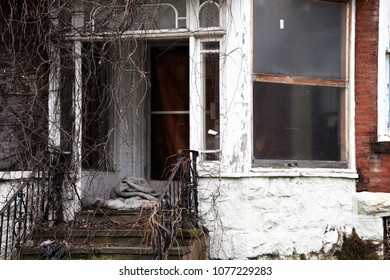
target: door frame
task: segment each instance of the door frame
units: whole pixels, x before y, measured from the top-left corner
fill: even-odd
[[[152,114],[151,107],[152,89],[153,85],[151,84],[150,85],[147,92],[147,102],[145,107],[145,111],[146,121],[147,125],[145,126],[146,146],[145,144],[146,151],[145,155],[146,155],[145,173],[145,177],[149,182],[151,179],[151,155],[151,137],[152,133],[151,128],[151,118]],[[148,79],[152,84],[152,71],[151,50],[154,48],[161,48],[166,47],[168,50],[170,47],[185,46],[189,48],[188,57],[190,61],[190,42],[189,38],[184,38],[179,40],[173,41],[163,41],[147,42],[147,59]],[[188,84],[189,104],[189,109],[188,118],[190,123],[191,106],[190,105],[191,101],[190,96],[191,89],[190,82],[191,77],[189,72]],[[191,132],[190,126],[189,129],[188,142],[190,147]],[[189,67],[189,71],[191,71],[190,66]]]

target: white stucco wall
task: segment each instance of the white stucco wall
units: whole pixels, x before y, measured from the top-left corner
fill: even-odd
[[[200,179],[199,194],[201,219],[203,224],[209,233],[209,258],[217,259],[286,258],[298,258],[302,254],[309,258],[316,258],[325,259],[334,258],[333,253],[341,245],[343,234],[350,234],[353,228],[362,239],[381,242],[383,238],[383,217],[390,217],[390,193],[372,193],[366,192],[356,193],[355,179],[351,178],[319,177],[314,176],[272,177],[260,177],[248,176],[241,178],[237,177],[204,178]]]
[[[381,193],[361,192],[355,194],[353,198],[354,200],[353,219],[355,228],[360,237],[364,239],[375,240],[382,240],[384,231],[383,224],[383,217],[390,217],[390,193]]]
[[[209,230],[210,240],[209,257],[215,259],[236,259],[261,258],[271,255],[282,258],[289,258],[294,255],[305,254],[327,253],[341,238],[343,232],[349,233],[354,226],[353,221],[355,183],[353,179],[343,178],[288,177],[284,178],[249,177],[243,178],[201,179],[199,192],[200,202],[200,211],[205,227]]]
[[[244,259],[271,256],[289,258],[302,254],[322,258],[329,257],[335,249],[334,244],[340,244],[344,233],[350,233],[354,227],[358,235],[365,239],[382,241],[383,235],[382,217],[387,215],[390,207],[389,195],[379,194],[356,193],[356,181],[354,138],[354,24],[350,25],[351,40],[349,40],[350,68],[347,121],[348,137],[348,160],[349,168],[328,170],[314,169],[294,169],[252,168],[251,156],[252,124],[252,32],[251,1],[226,1],[226,34],[222,41],[223,65],[221,96],[221,157],[219,162],[200,162],[199,169],[203,177],[200,181],[200,206],[203,222],[210,234],[209,257],[217,259]],[[351,23],[355,20],[355,1],[351,1]],[[203,148],[194,145],[193,150]]]

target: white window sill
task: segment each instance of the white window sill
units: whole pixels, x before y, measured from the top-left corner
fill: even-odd
[[[226,178],[252,178],[261,177],[284,178],[291,177],[330,178],[336,178],[357,179],[358,177],[356,170],[348,169],[337,169],[315,168],[252,168],[249,173],[216,173],[199,171],[199,176],[205,178],[219,177]]]
[[[358,178],[358,174],[357,174],[356,170],[346,169],[321,168],[254,168],[250,171],[252,176],[263,177],[313,177],[336,178],[345,178],[354,179]]]
[[[0,180],[17,180],[30,178],[33,172],[31,171],[0,171]]]
[[[379,135],[378,136],[377,142],[390,142],[390,136],[388,132],[384,133],[383,133]]]

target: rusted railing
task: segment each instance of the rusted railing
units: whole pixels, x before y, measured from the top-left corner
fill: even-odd
[[[197,194],[198,178],[196,166],[196,161],[198,156],[198,152],[193,150],[179,150],[177,157],[177,163],[172,170],[164,192],[161,199],[161,222],[158,228],[157,245],[157,259],[166,259],[172,241],[176,234],[178,229],[198,228],[198,199]]]

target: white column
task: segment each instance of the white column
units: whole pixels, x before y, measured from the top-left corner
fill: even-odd
[[[81,41],[74,41],[73,45],[74,63],[74,75],[73,104],[74,124],[73,147],[73,161],[75,170],[75,174],[77,181],[77,186],[79,190],[81,186],[81,168],[82,146],[82,78],[82,45]],[[74,34],[79,36],[84,24],[84,19],[83,4],[78,1],[74,3],[74,13],[73,17],[72,22],[74,29]]]
[[[73,46],[74,58],[74,80],[73,99],[72,97],[73,103],[74,125],[73,146],[73,159],[77,182],[77,186],[80,187],[81,182],[80,180],[81,176],[81,172],[82,134],[82,62],[81,55],[82,43],[79,41],[75,41]]]
[[[49,148],[53,148],[60,147],[61,141],[60,133],[61,121],[60,93],[59,90],[59,81],[60,77],[59,64],[60,60],[59,51],[54,45],[50,45],[50,62],[49,85],[48,108],[48,134]]]
[[[57,46],[51,43],[49,47],[50,57],[49,85],[48,100],[48,145],[50,149],[54,149],[60,146],[61,142],[60,132],[61,124],[61,114],[59,85],[60,77],[60,59],[59,50]],[[53,31],[54,31],[58,25],[57,6],[55,2],[49,7],[50,13],[50,20]]]
[[[78,197],[81,197],[82,183],[81,185],[82,159],[82,93],[82,41],[73,41],[73,48],[74,72],[73,94],[72,98],[74,122],[73,133],[72,154],[73,170],[74,174],[72,179],[75,185]],[[84,16],[82,3],[76,2],[74,5],[74,13],[72,21],[72,24],[74,28],[74,35],[80,35],[80,31],[84,24]],[[64,206],[65,211],[64,215],[66,220],[72,220],[75,212],[77,212],[81,206],[77,198],[76,194],[74,194],[72,199],[73,203],[71,202]]]
[[[201,79],[200,75],[201,71],[200,43],[193,35],[189,39],[190,76],[189,96],[190,100],[190,149],[197,150],[203,150],[203,134],[202,125],[204,121],[203,112],[203,96],[201,84]],[[199,0],[188,1],[187,10],[187,26],[192,31],[198,30],[198,22]]]

